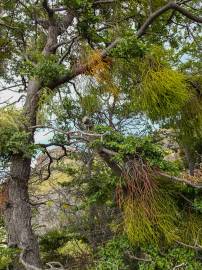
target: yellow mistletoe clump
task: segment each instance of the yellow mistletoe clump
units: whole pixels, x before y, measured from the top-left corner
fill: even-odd
[[[103,91],[109,93],[113,94],[115,97],[118,96],[119,92],[119,90],[114,81],[113,80],[112,75],[110,71],[110,68],[112,63],[110,58],[108,57],[103,58],[100,51],[99,50],[95,50],[90,53],[87,59],[87,62],[88,70],[87,74],[93,76],[96,80],[102,87]]]
[[[166,67],[162,67],[156,70],[149,69],[143,78],[140,88],[141,91],[140,102],[142,108],[152,120],[157,120],[168,117],[174,115],[183,107],[190,97],[185,80],[185,76],[179,72]]]
[[[4,108],[0,109],[0,129],[8,128],[12,128],[18,130],[22,119],[22,115],[20,111],[12,108]]]

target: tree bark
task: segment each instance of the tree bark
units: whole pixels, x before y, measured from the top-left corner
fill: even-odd
[[[192,150],[191,150],[186,146],[184,147],[185,155],[188,165],[189,173],[191,176],[194,176],[195,164],[195,156]]]
[[[29,202],[28,183],[30,178],[31,166],[31,157],[25,157],[23,153],[19,153],[17,154],[13,154],[10,161],[11,162],[10,171],[10,176],[7,187],[8,189],[8,197],[7,202],[5,206],[4,216],[7,229],[8,237],[8,245],[11,247],[17,247],[23,250],[23,260],[27,263],[34,266],[39,267],[41,266],[40,260],[39,249],[37,238],[34,233],[32,229],[31,220],[32,214],[31,208]],[[36,123],[37,106],[39,98],[40,82],[35,80],[31,80],[28,85],[26,102],[24,108],[24,114],[26,118],[25,131],[29,132],[29,126],[35,125]],[[31,131],[28,136],[27,143],[28,144],[34,143],[34,131]]]
[[[17,247],[23,249],[24,253],[24,260],[28,263],[35,266],[40,267],[40,262],[39,251],[37,239],[32,230],[31,221],[31,210],[29,202],[28,187],[28,181],[30,176],[31,158],[25,158],[21,155],[17,154],[12,157],[11,162],[11,176],[8,183],[8,201],[5,208],[5,218],[8,235],[8,245],[11,247]]]

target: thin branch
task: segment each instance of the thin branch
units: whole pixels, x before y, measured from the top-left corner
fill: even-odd
[[[50,178],[51,174],[51,164],[53,163],[53,159],[51,155],[49,153],[47,149],[45,147],[45,151],[49,159],[49,161],[47,171],[48,173],[46,177],[42,179],[44,180],[48,180]]]
[[[115,3],[117,2],[114,0],[98,0],[93,3],[94,7],[96,5],[108,4]]]
[[[63,60],[70,54],[72,47],[75,41],[78,37],[77,36],[73,38],[66,52],[64,53],[59,61],[59,64],[62,64]]]
[[[55,50],[62,46],[66,44],[66,42],[61,42],[52,47],[52,50]]]
[[[150,262],[153,260],[144,258],[137,257],[132,254],[128,251],[125,252],[125,253],[130,259],[135,260],[146,262]]]
[[[0,102],[0,105],[7,104],[8,106],[8,101],[12,99],[14,97],[11,97],[6,100],[2,102]]]
[[[42,147],[45,148],[45,152],[47,155],[49,159],[48,167],[47,169],[48,173],[46,177],[42,179],[44,180],[48,180],[50,178],[51,174],[51,164],[52,164],[54,160],[58,161],[62,159],[63,157],[67,156],[67,150],[65,146],[61,144],[55,143],[52,143],[48,144],[38,144]],[[58,146],[62,148],[63,152],[63,154],[58,157],[59,158],[52,157],[48,150],[46,149],[51,146]]]
[[[178,193],[180,197],[181,197],[192,206],[193,204],[194,203],[181,193]]]
[[[184,268],[187,264],[186,263],[182,263],[180,264],[175,266],[172,270],[176,270],[182,267],[183,267],[184,270]]]
[[[5,107],[11,106],[17,104],[15,103],[19,103],[23,98],[26,98],[26,95],[22,94],[24,95],[22,95],[18,98],[19,99],[15,101],[10,103],[8,101],[12,99],[14,97],[11,97],[7,100],[1,103],[0,104],[6,104]]]
[[[193,188],[202,189],[202,184],[196,184],[192,182],[191,181],[186,179],[173,176],[167,174],[162,172],[159,172],[159,176],[161,176],[173,181],[183,183],[193,187]]]
[[[177,4],[173,2],[171,2],[156,11],[148,17],[148,18],[138,31],[137,34],[138,39],[140,37],[144,34],[146,30],[154,21],[154,20],[167,11],[171,9],[176,10],[180,13],[184,15],[186,17],[196,22],[201,23],[202,23],[202,17],[198,17],[193,14]]]
[[[58,131],[56,132],[62,133],[69,137],[74,139],[77,138],[101,138],[101,140],[104,138],[102,137],[108,134],[108,132],[102,133],[101,134],[97,133],[91,133],[79,130],[75,131],[65,131],[57,128],[51,127],[53,126],[40,125],[36,125],[34,126],[29,127],[29,129],[36,129],[40,128],[47,129],[52,129],[54,131]]]
[[[29,204],[34,207],[42,205],[44,205],[49,201],[47,200],[48,201],[38,202],[37,203],[29,201]]]
[[[182,242],[180,241],[175,240],[177,241],[175,242],[185,247],[196,250],[197,251],[201,251],[202,250],[202,246],[201,246],[197,244],[193,246]]]
[[[76,94],[77,94],[80,100],[82,100],[82,96],[77,89],[75,83],[71,81],[67,82],[72,85]]]
[[[76,131],[66,131],[56,128],[49,126],[38,125],[30,127],[30,129],[43,128],[48,128],[57,131],[66,135],[68,139],[82,139],[87,142],[91,141],[93,139],[100,138],[102,142],[104,136],[108,134],[108,132],[101,134],[85,132],[80,130]],[[98,149],[98,151],[99,155],[108,163],[111,168],[113,168],[116,173],[120,175],[121,172],[119,164],[118,164],[111,160],[111,158],[117,155],[117,152],[113,151],[104,147],[102,147]],[[181,183],[183,183],[197,189],[202,189],[202,184],[197,184],[190,181],[190,180],[169,175],[163,172],[158,172],[156,176],[159,177],[164,177],[169,180]],[[50,158],[50,163],[52,163],[52,157],[48,157]]]

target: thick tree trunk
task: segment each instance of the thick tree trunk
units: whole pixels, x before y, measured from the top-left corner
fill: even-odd
[[[10,175],[7,188],[8,188],[8,198],[4,213],[5,221],[7,229],[8,235],[8,242],[9,246],[14,246],[22,249],[23,261],[33,266],[40,267],[40,260],[38,243],[37,238],[32,230],[31,219],[32,216],[31,209],[29,202],[28,185],[31,169],[31,157],[27,158],[23,156],[24,155],[19,153],[17,154],[13,154],[10,161],[11,163],[10,171]],[[26,117],[25,131],[30,132],[29,127],[36,124],[37,105],[39,98],[40,83],[34,80],[29,82],[27,93],[27,97],[26,102],[24,108],[24,113]],[[27,141],[27,145],[34,142],[34,134],[32,130]],[[32,268],[26,268],[29,269],[34,269]]]
[[[8,183],[8,200],[5,211],[5,219],[7,228],[8,236],[8,242],[9,246],[13,246],[18,247],[24,250],[24,255],[23,259],[28,263],[35,266],[40,266],[39,251],[37,239],[32,230],[31,221],[31,210],[29,202],[28,187],[28,182],[30,174],[30,168],[31,158],[24,158],[20,155],[13,155],[11,162],[11,175],[10,179]]]

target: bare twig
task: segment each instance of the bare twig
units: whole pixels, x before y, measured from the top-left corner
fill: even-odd
[[[126,251],[125,253],[130,259],[135,260],[146,262],[150,262],[153,260],[150,259],[137,257],[129,252],[130,251]]]
[[[64,53],[59,61],[59,64],[61,64],[66,57],[70,54],[72,47],[75,41],[78,37],[77,36],[73,38],[66,52]]]
[[[167,174],[162,172],[159,172],[159,175],[164,177],[168,179],[169,180],[171,180],[177,182],[183,183],[193,187],[193,188],[202,189],[202,184],[198,184],[194,183],[189,180],[182,178],[177,177],[170,175]]]
[[[197,244],[193,246],[182,242],[181,241],[177,241],[175,242],[185,247],[196,250],[197,251],[201,251],[202,250],[202,246],[201,246],[196,243]]]
[[[19,92],[15,90],[12,90],[12,88],[17,88],[15,87],[23,86],[23,83],[19,83],[21,84],[18,84],[10,86],[5,87],[1,89],[0,88],[0,92],[2,92],[6,90],[12,91],[15,92]]]
[[[186,266],[188,264],[184,263],[182,263],[180,264],[175,266],[172,270],[176,270],[181,268],[182,267]],[[183,267],[183,269],[184,269],[184,268]]]

